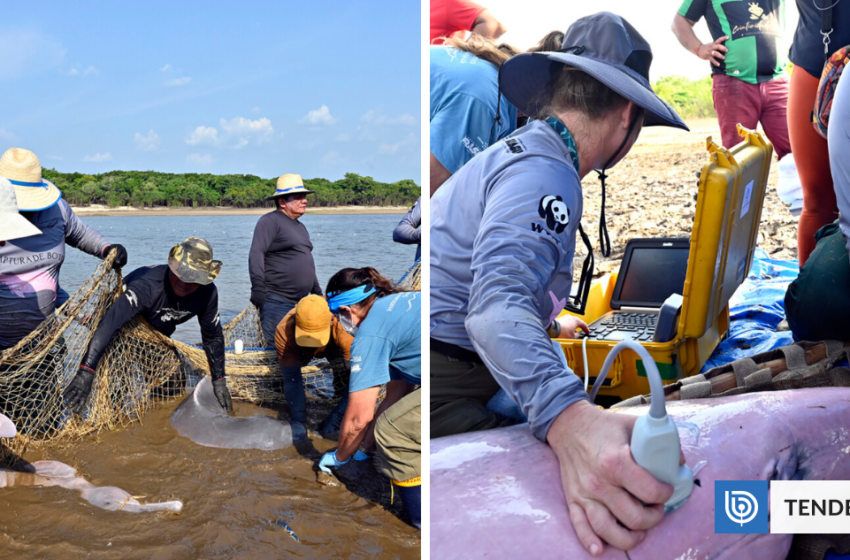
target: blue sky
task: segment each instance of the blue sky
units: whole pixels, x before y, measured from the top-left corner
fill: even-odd
[[[33,150],[45,167],[96,174],[114,169],[253,174],[268,178],[290,173],[336,180],[350,171],[388,182],[411,178],[420,183],[420,2],[363,1],[319,2],[270,1],[258,2],[92,2],[20,2],[4,5],[0,31],[0,152],[14,146]]]

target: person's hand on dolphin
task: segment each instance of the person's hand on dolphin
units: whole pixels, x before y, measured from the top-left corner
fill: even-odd
[[[672,495],[674,487],[660,482],[634,461],[630,448],[630,438],[637,417],[602,410],[586,401],[580,401],[568,407],[555,419],[547,435],[547,440],[559,459],[562,482],[571,520],[578,539],[592,556],[600,556],[605,542],[621,550],[629,550],[644,540],[647,530],[657,525],[664,517],[664,504]]]
[[[67,406],[79,415],[81,413],[89,396],[95,375],[95,371],[90,368],[81,365],[78,369],[77,373],[65,391],[63,396]]]
[[[338,468],[346,464],[350,461],[350,458],[345,461],[339,461],[336,457],[336,450],[332,450],[324,454],[319,463],[319,467],[323,472],[327,474],[331,474],[331,468]]]
[[[215,395],[219,403],[226,411],[229,415],[233,413],[233,408],[231,395],[226,382],[226,377],[221,378],[212,381],[213,389]]]

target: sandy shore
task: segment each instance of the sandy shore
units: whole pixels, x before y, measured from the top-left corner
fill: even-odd
[[[113,208],[103,205],[79,206],[72,207],[75,213],[80,216],[200,216],[243,215],[261,215],[270,212],[272,208],[237,208],[233,207],[169,208],[162,207],[152,208],[143,208],[124,206]],[[405,214],[410,208],[406,206],[379,207],[375,206],[343,206],[341,207],[330,207],[308,208],[308,214],[348,215],[353,214],[363,215],[368,214]]]

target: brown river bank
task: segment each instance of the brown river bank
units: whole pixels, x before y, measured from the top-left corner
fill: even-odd
[[[302,557],[317,558],[420,558],[421,533],[402,521],[399,497],[391,507],[389,483],[376,472],[370,461],[352,462],[341,470],[337,487],[318,484],[314,465],[323,452],[335,448],[337,442],[310,433],[311,439],[295,448],[273,451],[204,448],[177,434],[169,425],[169,416],[181,399],[161,403],[138,424],[69,443],[28,451],[25,460],[57,460],[75,467],[80,475],[96,485],[120,487],[143,502],[182,500],[184,509],[179,513],[133,513],[104,511],[86,503],[77,492],[56,487],[16,487],[0,489],[0,559],[38,558],[153,559],[249,559]],[[236,416],[277,415],[276,411],[236,402]],[[328,412],[316,416],[317,402],[312,400],[310,425]],[[301,540],[296,542],[277,521],[285,522]]]

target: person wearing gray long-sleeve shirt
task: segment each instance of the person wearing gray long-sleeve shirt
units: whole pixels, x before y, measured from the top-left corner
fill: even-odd
[[[629,152],[643,126],[662,125],[688,129],[679,116],[652,91],[648,78],[652,55],[648,43],[621,17],[605,12],[579,19],[565,33],[560,51],[522,54],[507,60],[500,68],[499,84],[509,102],[536,120],[476,156],[448,180],[431,199],[430,234],[431,437],[500,426],[502,419],[484,407],[501,386],[526,414],[532,434],[549,444],[559,460],[563,489],[576,535],[590,554],[598,557],[606,544],[626,551],[637,545],[663,517],[663,504],[672,494],[672,487],[661,483],[632,459],[628,443],[635,419],[601,410],[590,404],[579,378],[564,365],[548,338],[574,336],[576,323],[557,318],[570,297],[576,238],[583,210],[581,180],[590,170],[599,169],[604,192],[604,170],[615,165]]]
[[[419,261],[421,254],[421,209],[420,211],[421,196],[396,227],[393,232],[393,241],[397,243],[406,244],[417,244],[417,249],[415,256],[415,260]]]

